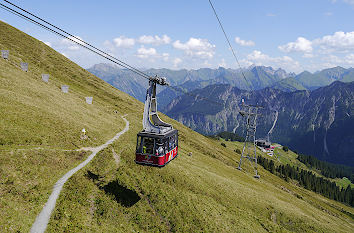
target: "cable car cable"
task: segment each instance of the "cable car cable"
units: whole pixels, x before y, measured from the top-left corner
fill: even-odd
[[[97,48],[77,37],[72,35],[73,34],[68,33],[61,29],[55,26],[27,11],[13,4],[8,1],[4,0],[4,1],[9,3],[10,4],[35,17],[55,28],[70,36],[79,41],[83,42],[86,46],[84,46],[71,38],[64,35],[42,24],[35,20],[30,18],[11,8],[7,6],[0,3],[1,6],[3,6],[2,8],[6,7],[8,9],[4,9],[16,15],[26,19],[27,21],[30,20],[30,22],[34,23],[41,27],[69,40],[77,44],[94,52],[99,55],[108,59],[109,60],[113,59],[119,62],[119,64],[117,62],[113,62],[115,63],[125,68],[126,68],[143,77],[149,79],[150,76],[135,68],[122,61],[103,51]],[[93,51],[92,49],[88,48],[87,48],[87,46],[91,47],[97,50],[97,51]],[[106,58],[108,55],[111,59]],[[98,51],[102,54],[100,54],[97,52]],[[101,55],[103,54],[106,56]]]
[[[70,36],[70,37],[67,36],[31,18],[5,5],[0,3],[0,7],[5,10],[30,22],[36,25],[41,27],[46,30],[51,32],[71,41],[80,46],[87,49],[96,54],[104,58],[135,73],[138,75],[150,80],[150,76],[139,70],[114,57],[79,38],[69,33],[54,25],[39,17],[20,7],[6,0],[2,0],[12,5],[26,13],[36,18],[62,32]],[[206,97],[200,95],[196,95],[173,86],[167,85],[167,87],[174,90],[182,93],[211,103],[220,105],[224,106],[224,104],[219,102],[214,101]],[[77,42],[81,41],[82,43]]]
[[[51,26],[72,37],[84,43],[89,46],[114,59],[122,63],[140,73],[144,76],[149,77],[148,75],[137,69],[118,59],[103,51],[90,44],[76,36],[73,35],[54,25],[43,19],[20,7],[9,1],[5,0],[2,1],[4,1],[11,5],[12,5],[26,13],[34,17]]]
[[[246,78],[238,60],[235,52],[226,33],[222,24],[214,7],[211,0],[208,0],[212,9],[221,29],[222,30],[225,37],[229,46],[236,61],[238,65],[241,70],[241,72],[245,80],[251,89],[251,86],[247,79]],[[267,99],[262,92],[263,91],[259,91],[260,95],[262,96],[265,101],[265,102],[268,106],[268,108],[272,111],[279,112],[271,106]],[[273,124],[277,122],[275,120]]]
[[[221,29],[222,30],[225,37],[234,57],[241,71],[242,75],[245,80],[247,85],[251,88],[251,86],[247,79],[246,78],[241,66],[234,50],[226,33],[222,24],[214,7],[211,1],[212,0],[208,0],[212,9]]]

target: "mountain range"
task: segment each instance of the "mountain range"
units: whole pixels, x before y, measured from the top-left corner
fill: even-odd
[[[152,76],[158,75],[166,77],[171,86],[176,87],[173,89],[181,89],[185,92],[187,92],[214,84],[229,84],[240,89],[249,90],[258,90],[269,87],[287,92],[291,92],[297,90],[313,90],[330,84],[335,81],[349,82],[354,81],[354,68],[347,69],[340,67],[336,67],[313,73],[305,71],[297,75],[294,73],[289,73],[282,69],[274,69],[270,67],[252,65],[252,66],[242,69],[227,69],[220,67],[217,69],[203,68],[195,70],[188,70],[184,69],[180,70],[160,69],[145,69],[144,72]],[[139,100],[144,101],[148,81],[131,72],[114,65],[101,63],[91,67],[87,70],[120,90],[129,94]],[[159,104],[162,108],[169,103],[175,98],[183,93],[174,90],[170,88],[159,87],[157,91],[158,93]]]
[[[257,135],[258,139],[266,136],[277,116],[277,121],[271,136],[272,140],[288,146],[301,153],[309,154],[330,162],[354,165],[354,82],[346,83],[336,81],[328,86],[322,87],[312,91],[307,90],[291,92],[286,92],[271,88],[253,91],[246,91],[230,85],[220,84],[212,85],[192,91],[192,95],[186,95],[180,96],[175,99],[163,109],[166,114],[199,132],[205,134],[213,134],[223,131],[235,132],[243,136],[244,129],[244,120],[239,113],[241,109],[241,100],[245,99],[246,103],[259,105],[264,107],[258,120]],[[200,96],[222,103],[217,104],[194,96]]]

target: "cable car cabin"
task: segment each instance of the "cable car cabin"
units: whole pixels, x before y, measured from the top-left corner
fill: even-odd
[[[135,162],[138,164],[142,164],[147,165],[162,167],[164,166],[176,157],[178,153],[178,131],[175,129],[164,134],[156,134],[148,133],[143,131],[138,134],[136,152],[136,158]]]
[[[178,131],[169,124],[164,122],[159,118],[157,110],[156,89],[156,84],[163,85],[168,85],[165,78],[156,77],[149,77],[149,87],[147,91],[144,110],[143,117],[143,130],[137,134],[136,158],[135,161],[138,164],[156,166],[161,167],[165,165],[176,157],[178,153]]]

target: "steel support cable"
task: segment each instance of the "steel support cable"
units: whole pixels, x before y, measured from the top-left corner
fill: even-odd
[[[0,7],[5,10],[30,22],[36,25],[41,27],[46,30],[58,35],[75,43],[82,47],[87,49],[96,54],[104,58],[135,73],[147,79],[150,79],[150,76],[130,66],[116,58],[115,58],[108,54],[100,50],[80,39],[60,29],[59,30],[74,38],[71,38],[33,19],[9,7],[5,5],[0,3]],[[167,85],[169,88],[174,90],[205,101],[223,106],[225,105],[222,103],[211,100],[209,98],[197,95],[191,93],[175,87]],[[25,10],[12,4],[8,1],[4,0],[10,4],[13,5],[34,17],[39,18]],[[84,45],[73,39],[76,39],[86,44]],[[48,24],[57,29],[57,27],[49,23]],[[40,19],[42,21],[47,23],[47,21]],[[94,49],[98,50],[99,52],[95,51]],[[113,57],[111,58],[108,57]]]
[[[208,0],[213,11],[216,17],[220,27],[223,32],[224,35],[230,48],[235,59],[238,65],[245,80],[247,84],[250,88],[251,90],[251,86],[250,84],[246,78],[244,73],[238,60],[235,52],[225,31],[223,26],[213,5],[211,0]],[[276,113],[278,111],[274,109],[267,100],[261,90],[259,93],[263,98],[268,106],[269,109],[271,110],[275,110]]]
[[[236,61],[247,84],[250,88],[251,90],[251,86],[250,84],[246,78],[244,73],[238,60],[235,52],[225,31],[223,26],[213,5],[211,1],[212,0],[208,0],[213,11],[216,17],[220,27],[221,28],[229,46]],[[267,101],[267,97],[266,99],[262,92],[260,92],[261,96],[265,99],[265,101],[270,109],[273,109]]]
[[[144,76],[148,78],[149,78],[149,76],[141,71],[120,60],[101,50],[87,42],[71,34],[56,26],[41,18],[22,8],[14,4],[9,1],[5,0],[2,0],[13,6],[34,17],[51,26],[68,35],[80,41],[106,55],[107,56],[111,57],[113,59],[118,61],[132,69],[140,73]]]
[[[235,59],[241,71],[243,77],[246,82],[246,86],[247,84],[250,88],[251,90],[251,86],[250,84],[246,78],[246,77],[243,71],[238,59],[234,50],[226,33],[222,24],[214,7],[211,1],[212,0],[208,0],[213,11],[215,16],[216,16],[218,22],[220,27],[223,32],[224,35],[226,39],[230,49],[231,49],[233,56]]]
[[[123,64],[121,64],[118,62],[105,56],[94,50],[62,34],[40,23],[20,13],[15,10],[8,7],[0,3],[0,7],[5,10],[28,21],[41,27],[46,30],[58,35],[75,43],[85,48],[106,59],[111,61],[116,64],[125,68],[141,76],[142,76],[142,75],[136,72]],[[142,77],[147,78],[147,79],[149,78],[144,76]]]

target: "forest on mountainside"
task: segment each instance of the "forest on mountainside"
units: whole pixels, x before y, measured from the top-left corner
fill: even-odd
[[[303,155],[304,154],[299,154],[297,158],[299,161],[303,163],[307,166],[311,168],[320,170],[322,175],[328,178],[340,178],[347,177],[353,184],[354,182],[354,168],[352,167],[338,164],[334,164],[323,161],[320,160],[313,156]]]
[[[313,172],[302,169],[301,168],[292,166],[288,164],[284,165],[276,165],[273,160],[270,160],[266,158],[259,156],[257,159],[258,163],[273,174],[277,175],[287,181],[290,179],[297,180],[300,185],[305,188],[320,194],[328,198],[345,203],[353,207],[354,205],[354,191],[349,184],[346,188],[338,187],[335,182],[333,182],[323,177],[316,176]]]

